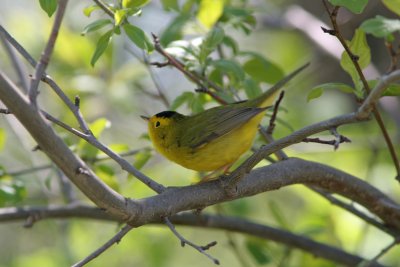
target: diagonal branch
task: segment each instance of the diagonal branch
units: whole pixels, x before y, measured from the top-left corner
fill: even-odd
[[[118,233],[109,240],[102,246],[86,257],[82,260],[71,266],[74,267],[81,267],[85,265],[100,255],[104,252],[110,247],[114,244],[118,244],[121,240],[133,227],[129,226],[130,225],[125,225]]]
[[[54,47],[58,34],[64,14],[68,0],[59,0],[56,15],[55,13],[55,18],[52,30],[48,41],[46,46],[36,67],[35,68],[35,74],[32,79],[28,93],[29,95],[29,99],[32,105],[36,107],[37,103],[36,99],[39,92],[38,91],[39,82],[44,74],[51,57]]]
[[[345,50],[352,62],[356,70],[365,90],[367,94],[370,94],[371,90],[369,85],[363,73],[360,65],[358,61],[359,59],[358,55],[354,55],[341,33],[337,23],[337,17],[340,6],[334,7],[333,11],[330,11],[328,5],[325,0],[323,0],[323,3],[331,21],[333,29],[332,31],[328,31],[329,34],[336,36]],[[380,128],[383,135],[391,156],[395,167],[397,172],[397,176],[396,179],[400,181],[400,163],[398,158],[392,141],[388,133],[380,113],[376,106],[375,102],[371,102],[370,108]]]

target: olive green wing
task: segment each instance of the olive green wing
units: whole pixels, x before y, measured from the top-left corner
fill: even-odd
[[[241,107],[228,107],[224,106],[208,110],[192,117],[190,125],[186,125],[185,130],[182,134],[182,143],[194,149],[212,141],[217,138],[226,134],[238,127],[239,127],[258,114],[267,108]],[[194,126],[193,122],[197,122]]]

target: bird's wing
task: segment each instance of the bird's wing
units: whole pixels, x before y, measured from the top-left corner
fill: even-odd
[[[195,115],[192,121],[200,121],[195,125],[191,125],[191,127],[186,127],[185,131],[182,136],[182,139],[185,144],[194,149],[212,141],[213,140],[228,133],[247,122],[253,117],[266,109],[267,108],[241,107],[221,107],[220,109],[214,110],[207,117],[207,110],[205,113],[201,114],[202,118],[201,120],[197,119]]]

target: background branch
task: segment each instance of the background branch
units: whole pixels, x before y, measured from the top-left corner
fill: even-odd
[[[290,247],[301,249],[318,257],[329,259],[335,262],[349,266],[354,266],[366,259],[353,255],[335,247],[314,241],[305,236],[297,235],[285,230],[256,223],[238,217],[207,214],[208,213],[194,214],[191,212],[185,212],[170,217],[171,221],[177,225],[224,230],[234,232],[241,233],[275,242],[284,244]],[[16,222],[25,219],[33,214],[41,214],[40,219],[63,219],[76,218],[102,220],[120,222],[117,218],[110,216],[100,209],[96,207],[81,205],[70,205],[66,206],[37,207],[9,208],[4,208],[0,209],[0,222]],[[163,224],[162,220],[152,223]],[[373,266],[382,266],[375,262]]]

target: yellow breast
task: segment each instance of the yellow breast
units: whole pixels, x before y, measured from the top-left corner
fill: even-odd
[[[228,133],[213,140],[212,141],[194,149],[180,146],[173,135],[159,137],[161,136],[152,136],[152,131],[150,131],[150,136],[155,147],[158,151],[160,153],[170,160],[175,162],[189,169],[200,171],[213,171],[233,163],[244,153],[250,148],[257,131],[259,123],[264,115],[264,111],[251,119],[246,123]]]

